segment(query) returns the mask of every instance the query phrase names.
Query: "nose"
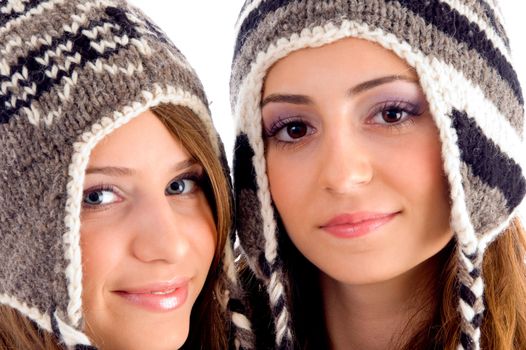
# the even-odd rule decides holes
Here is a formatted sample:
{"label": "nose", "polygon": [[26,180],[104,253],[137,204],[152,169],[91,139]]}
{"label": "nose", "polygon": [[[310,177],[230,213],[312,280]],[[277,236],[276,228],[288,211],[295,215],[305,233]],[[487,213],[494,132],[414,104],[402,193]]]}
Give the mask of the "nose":
{"label": "nose", "polygon": [[169,263],[175,263],[186,258],[190,249],[190,243],[184,229],[184,218],[176,214],[167,198],[160,195],[159,197],[143,201],[137,209],[138,213],[135,221],[134,236],[131,249],[134,256],[141,261],[146,262],[163,261]]}
{"label": "nose", "polygon": [[335,128],[331,131],[326,133],[321,150],[321,156],[319,161],[320,167],[320,174],[319,178],[324,189],[335,194],[346,194],[368,184],[372,181],[374,173],[374,169],[372,161],[371,152],[364,141],[359,136],[340,128],[339,130]]}

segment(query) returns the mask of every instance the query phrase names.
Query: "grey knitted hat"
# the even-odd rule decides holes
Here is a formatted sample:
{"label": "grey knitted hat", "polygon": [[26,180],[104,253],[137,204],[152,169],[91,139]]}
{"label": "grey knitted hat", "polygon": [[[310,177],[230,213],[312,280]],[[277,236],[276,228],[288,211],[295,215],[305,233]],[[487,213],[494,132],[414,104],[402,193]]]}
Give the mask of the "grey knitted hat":
{"label": "grey knitted hat", "polygon": [[[0,188],[0,302],[17,310],[47,331],[53,332],[69,347],[90,345],[90,341],[82,331],[83,322],[81,296],[82,288],[81,252],[79,242],[80,214],[85,171],[90,153],[102,138],[148,109],[161,103],[169,103],[186,106],[195,112],[203,122],[218,157],[224,160],[224,151],[209,114],[208,104],[200,81],[184,57],[162,32],[142,13],[121,0],[0,0]],[[233,287],[223,295],[222,305],[230,305],[228,297],[235,299],[237,291],[230,244],[226,245],[223,261],[225,271],[223,285]],[[243,316],[234,313],[234,320],[243,321]]]}
{"label": "grey knitted hat", "polygon": [[231,104],[237,125],[237,136],[234,159],[234,184],[237,207],[237,227],[241,245],[248,258],[250,266],[267,287],[276,333],[276,347],[284,349],[292,345],[289,309],[285,295],[287,288],[282,259],[279,255],[277,212],[272,203],[266,171],[260,108],[262,86],[267,71],[275,62],[294,51],[308,47],[318,47],[346,37],[356,37],[372,41],[394,52],[416,70],[440,134],[445,172],[448,177],[452,201],[451,224],[458,242],[460,295],[459,306],[462,322],[459,349],[479,349],[484,308],[481,268],[484,250],[509,224],[525,194],[523,127],[524,123],[523,95],[515,72],[512,66],[508,39],[503,28],[502,15],[495,0],[357,0],[341,1],[247,0],[242,8],[236,28],[237,32],[231,79]]}

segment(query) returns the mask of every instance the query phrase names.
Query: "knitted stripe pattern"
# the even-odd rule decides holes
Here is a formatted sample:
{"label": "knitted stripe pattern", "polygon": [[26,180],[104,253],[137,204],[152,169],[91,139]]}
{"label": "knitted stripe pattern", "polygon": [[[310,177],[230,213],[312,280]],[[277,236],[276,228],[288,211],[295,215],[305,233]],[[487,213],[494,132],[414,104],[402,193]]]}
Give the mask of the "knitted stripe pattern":
{"label": "knitted stripe pattern", "polygon": [[250,267],[267,287],[276,331],[276,346],[280,349],[292,349],[289,307],[286,296],[287,287],[278,245],[276,219],[278,215],[272,203],[266,171],[260,109],[262,85],[267,71],[275,62],[296,50],[309,47],[318,47],[346,37],[354,37],[369,40],[391,50],[415,68],[440,135],[444,165],[451,192],[451,225],[458,242],[460,299],[458,308],[462,319],[459,349],[480,350],[480,326],[484,315],[482,264],[485,249],[514,217],[526,191],[523,148],[524,102],[521,88],[511,62],[508,38],[504,32],[502,15],[495,1],[477,0],[354,0],[340,1],[248,0],[243,6],[236,25],[237,33],[230,86],[231,104],[237,127],[234,160],[234,184],[237,207],[237,225],[241,245],[248,258]]}
{"label": "knitted stripe pattern", "polygon": [[[47,331],[55,333],[66,346],[88,349],[90,341],[82,331],[82,275],[80,241],[80,214],[84,176],[90,153],[102,138],[148,109],[162,103],[171,103],[188,107],[202,120],[218,157],[225,160],[222,144],[213,126],[202,84],[185,58],[160,29],[138,10],[122,0],[1,0],[0,5],[0,185],[3,189],[0,202],[0,303],[13,307]],[[229,241],[222,262],[225,271],[220,280],[222,304],[231,311],[239,346],[249,349],[250,327],[240,308],[234,308],[240,295]],[[225,175],[228,170],[224,161]]]}

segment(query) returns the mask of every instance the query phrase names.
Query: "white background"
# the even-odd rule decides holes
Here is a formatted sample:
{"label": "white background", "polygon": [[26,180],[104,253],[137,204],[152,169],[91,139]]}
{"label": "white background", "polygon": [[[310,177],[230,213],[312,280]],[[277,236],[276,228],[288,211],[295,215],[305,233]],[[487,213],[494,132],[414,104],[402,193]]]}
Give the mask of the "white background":
{"label": "white background", "polygon": [[[214,123],[224,142],[227,155],[231,161],[234,139],[234,126],[229,103],[229,84],[230,68],[234,45],[234,25],[244,0],[132,0],[130,1],[140,8],[161,27],[183,53],[197,72],[204,85],[209,100]],[[526,43],[523,38],[526,7],[523,1],[517,0],[501,0],[500,4],[505,18],[505,26],[508,32],[512,50],[512,56],[522,87],[526,92]],[[523,206],[523,217],[526,218],[526,206]]]}

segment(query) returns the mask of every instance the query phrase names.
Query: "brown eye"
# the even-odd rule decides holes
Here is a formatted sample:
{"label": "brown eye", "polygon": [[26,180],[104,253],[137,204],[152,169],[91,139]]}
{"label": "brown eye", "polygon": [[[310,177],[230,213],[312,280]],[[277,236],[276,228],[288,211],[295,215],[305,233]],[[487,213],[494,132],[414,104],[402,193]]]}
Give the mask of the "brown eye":
{"label": "brown eye", "polygon": [[297,139],[303,137],[307,134],[307,127],[304,123],[298,122],[291,122],[293,123],[289,123],[286,127],[286,130],[289,137],[293,139]]}
{"label": "brown eye", "polygon": [[296,143],[304,140],[308,138],[316,132],[316,129],[306,121],[299,119],[294,119],[290,118],[290,119],[281,120],[276,122],[269,130],[265,130],[265,137],[268,139],[272,139],[277,142],[286,143]]}
{"label": "brown eye", "polygon": [[397,108],[392,108],[382,111],[382,117],[385,122],[390,123],[394,123],[398,122],[403,119],[404,115],[405,112],[401,109]]}

